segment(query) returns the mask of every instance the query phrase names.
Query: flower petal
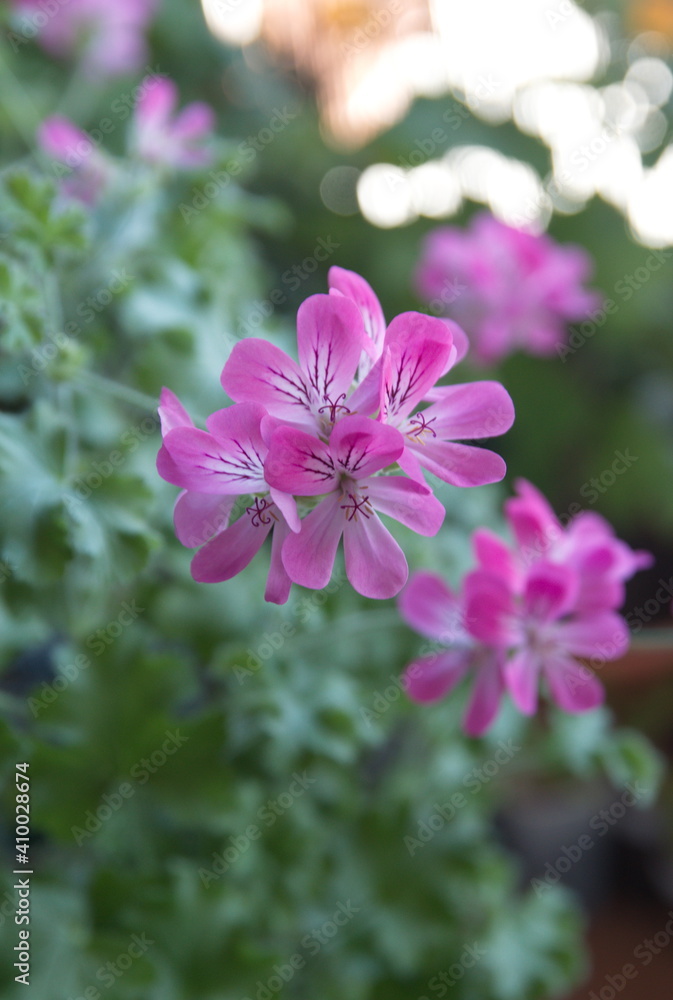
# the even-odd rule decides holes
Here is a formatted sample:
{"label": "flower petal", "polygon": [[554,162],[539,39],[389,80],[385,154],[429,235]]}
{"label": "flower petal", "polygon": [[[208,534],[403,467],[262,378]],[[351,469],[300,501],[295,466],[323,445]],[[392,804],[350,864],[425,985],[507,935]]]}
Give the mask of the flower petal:
{"label": "flower petal", "polygon": [[406,669],[403,678],[406,693],[411,700],[420,703],[432,703],[450,692],[466,673],[469,666],[469,655],[462,651],[448,651],[419,658],[411,663]]}
{"label": "flower petal", "polygon": [[504,691],[504,681],[498,657],[493,653],[489,658],[478,667],[471,698],[463,722],[463,729],[468,735],[477,737],[483,734],[490,726],[497,716]]}
{"label": "flower petal", "polygon": [[[255,418],[246,404],[242,404],[246,410],[245,414],[238,413],[235,406],[212,415],[208,421],[210,427],[217,429],[217,435],[191,427],[179,427],[169,432],[164,439],[165,446],[179,469],[182,486],[197,492],[231,494],[266,492],[267,486],[264,476],[264,459],[266,450],[259,431],[259,418]],[[253,411],[259,410],[253,403]]]}
{"label": "flower petal", "polygon": [[290,593],[292,582],[286,571],[282,561],[282,549],[290,530],[286,522],[282,521],[275,524],[272,535],[271,556],[270,567],[264,596],[265,601],[281,605],[286,603]]}
{"label": "flower petal", "polygon": [[313,435],[293,427],[283,426],[275,430],[272,435],[269,452],[265,465],[265,476],[270,486],[285,493],[300,496],[314,496],[328,493],[335,489],[338,481],[335,465],[329,446]]}
{"label": "flower petal", "polygon": [[403,551],[390,533],[375,514],[368,516],[355,516],[346,521],[344,528],[344,544],[346,575],[356,591],[366,597],[377,599],[392,598],[398,594],[408,579],[408,567]]}
{"label": "flower petal", "polygon": [[479,528],[472,534],[472,542],[476,558],[480,568],[503,578],[511,590],[518,589],[520,574],[513,554],[503,539],[486,528]]}
{"label": "flower petal", "polygon": [[372,475],[397,461],[404,448],[404,442],[401,435],[396,429],[379,423],[367,417],[355,415],[345,417],[335,425],[330,438],[330,449],[336,466],[355,480]]}
{"label": "flower petal", "polygon": [[504,505],[505,514],[520,547],[533,555],[542,555],[550,549],[554,542],[562,537],[563,531],[557,518],[544,496],[531,484],[520,478],[515,484],[518,496],[507,500]]}
{"label": "flower petal", "polygon": [[604,701],[604,690],[602,685],[591,671],[574,660],[560,656],[544,663],[544,671],[552,698],[560,708],[567,712],[576,713],[590,710],[599,706]]}
{"label": "flower petal", "polygon": [[235,501],[234,497],[185,491],[179,496],[174,509],[174,524],[177,538],[186,548],[195,548],[205,544],[212,536],[224,530],[228,526],[229,517]]}
{"label": "flower petal", "polygon": [[322,589],[329,583],[339,542],[345,525],[345,518],[340,508],[341,495],[333,495],[326,498],[302,520],[300,533],[289,535],[282,548],[282,561],[287,572],[293,582],[314,589]]}
{"label": "flower petal", "polygon": [[625,620],[616,612],[606,611],[574,616],[568,621],[558,623],[555,627],[555,634],[560,645],[571,654],[591,659],[592,665],[601,665],[606,661],[617,659],[625,653],[629,646],[630,634]]}
{"label": "flower petal", "polygon": [[527,577],[524,590],[524,612],[527,618],[536,622],[545,623],[553,622],[569,612],[575,604],[578,588],[578,576],[570,567],[541,561],[533,566]]}
{"label": "flower petal", "polygon": [[330,290],[335,289],[355,303],[361,314],[367,339],[365,343],[365,349],[374,361],[380,356],[386,329],[384,314],[379,301],[368,282],[357,273],[333,265],[328,271],[328,281]]}
{"label": "flower petal", "polygon": [[451,333],[447,325],[440,319],[409,311],[395,317],[388,328],[383,346],[390,351],[391,367],[383,372],[381,412],[387,422],[398,422],[405,417],[416,407],[445,371],[455,353],[453,349]]}
{"label": "flower petal", "polygon": [[528,649],[524,648],[515,653],[505,664],[504,671],[506,684],[513,701],[519,711],[526,715],[531,715],[535,713],[537,706],[538,678],[541,664],[539,656]]}
{"label": "flower petal", "polygon": [[411,451],[421,465],[442,480],[453,485],[461,487],[471,487],[489,484],[501,481],[506,473],[506,465],[502,457],[489,449],[450,442],[432,440],[418,443],[407,436],[407,451]]}
{"label": "flower petal", "polygon": [[428,638],[448,645],[457,640],[463,639],[465,634],[462,622],[462,608],[458,598],[438,574],[425,571],[418,571],[413,574],[398,599],[398,608],[401,616],[409,626]]}
{"label": "flower petal", "polygon": [[271,499],[276,505],[282,514],[285,521],[293,532],[298,532],[301,526],[301,522],[297,510],[297,505],[293,496],[278,490],[271,488],[270,493]]}
{"label": "flower petal", "polygon": [[432,422],[432,429],[441,440],[463,440],[487,438],[505,433],[512,425],[514,418],[514,407],[510,395],[500,383],[493,381],[473,382],[437,388],[433,394],[434,403],[422,412],[427,423]]}
{"label": "flower petal", "polygon": [[161,423],[162,435],[173,429],[180,426],[193,426],[193,421],[175,394],[165,387],[161,389],[160,402],[158,412]]}
{"label": "flower petal", "polygon": [[426,536],[435,536],[443,524],[446,513],[445,509],[427,486],[421,485],[403,476],[380,476],[360,481],[360,489],[368,494],[373,507],[380,512],[391,517],[420,534]]}
{"label": "flower petal", "polygon": [[475,638],[487,645],[505,647],[516,644],[520,637],[520,629],[517,622],[515,605],[512,593],[506,583],[502,578],[481,570],[474,570],[465,577],[463,588],[464,598],[464,619],[467,630]]}
{"label": "flower petal", "polygon": [[274,523],[271,518],[267,524],[259,522],[255,525],[246,512],[237,521],[206,544],[195,556],[191,564],[192,578],[198,582],[219,582],[231,579],[243,570],[257,554]]}
{"label": "flower petal", "polygon": [[155,129],[164,126],[168,121],[177,103],[178,97],[178,91],[175,83],[167,77],[146,78],[141,84],[134,112],[136,123],[141,129],[149,127]]}
{"label": "flower petal", "polygon": [[314,420],[310,413],[311,395],[305,377],[297,363],[276,346],[258,338],[248,338],[235,344],[222,372],[221,383],[225,391],[236,402],[260,402],[274,416],[309,427],[314,427]]}
{"label": "flower petal", "polygon": [[306,299],[299,308],[297,316],[297,336],[299,361],[307,383],[311,386],[316,400],[326,404],[336,404],[350,389],[365,341],[362,318],[356,304],[346,297],[317,294]]}

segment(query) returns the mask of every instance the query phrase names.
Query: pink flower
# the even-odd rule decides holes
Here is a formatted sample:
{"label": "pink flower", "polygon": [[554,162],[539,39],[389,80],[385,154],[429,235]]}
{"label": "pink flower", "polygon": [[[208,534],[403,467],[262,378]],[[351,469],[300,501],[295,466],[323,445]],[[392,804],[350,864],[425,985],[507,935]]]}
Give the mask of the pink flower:
{"label": "pink flower", "polygon": [[532,234],[508,226],[483,212],[473,219],[469,231],[448,227],[438,228],[426,237],[416,275],[416,284],[420,295],[463,326],[471,343],[475,360],[483,364],[493,364],[518,348],[536,355],[549,355],[561,350],[566,340],[566,323],[583,318],[600,304],[600,296],[582,287],[592,270],[589,255],[579,246],[559,246],[549,236]]}
{"label": "pink flower", "polygon": [[652,556],[644,551],[634,551],[615,536],[613,529],[606,520],[594,512],[582,511],[563,526],[542,494],[526,480],[520,479],[516,483],[517,496],[505,501],[505,514],[518,547],[511,551],[502,540],[483,529],[475,533],[474,540],[477,559],[482,569],[502,575],[521,590],[527,567],[543,558],[550,562],[569,566],[578,573],[577,606],[586,609],[615,609],[623,604],[625,593],[624,584],[634,573],[653,564]]}
{"label": "pink flower", "polygon": [[[245,568],[259,551],[269,533],[273,530],[270,570],[265,595],[265,600],[281,604],[288,600],[291,583],[281,560],[282,545],[291,531],[298,531],[300,526],[294,499],[269,486],[264,476],[264,462],[269,451],[265,436],[270,434],[276,424],[259,404],[240,404],[216,412],[207,419],[208,432],[195,428],[174,396],[164,389],[162,396],[163,445],[157,459],[157,468],[163,479],[186,490],[178,500],[175,513],[176,533],[185,544],[196,545],[206,542],[193,559],[191,569],[194,579],[201,582],[218,582],[231,579]],[[219,530],[208,541],[206,533],[218,517],[226,519],[233,507],[234,497],[251,495],[251,502],[234,523]]]}
{"label": "pink flower", "polygon": [[597,669],[624,654],[629,644],[627,623],[616,611],[623,601],[625,580],[651,561],[648,553],[634,552],[616,537],[609,524],[595,514],[581,513],[564,529],[544,498],[529,482],[518,482],[518,496],[506,502],[507,516],[516,539],[514,547],[484,528],[474,532],[473,541],[478,567],[465,577],[459,595],[454,595],[440,578],[429,573],[415,574],[398,600],[402,617],[417,631],[448,649],[420,657],[406,669],[405,680],[408,696],[419,702],[433,701],[447,694],[466,675],[475,674],[475,688],[464,726],[473,735],[484,731],[495,718],[503,692],[508,691],[520,712],[531,715],[536,709],[541,680],[551,698],[566,712],[584,712],[599,705],[603,699],[603,687],[582,659]]}
{"label": "pink flower", "polygon": [[397,600],[401,616],[412,628],[432,641],[435,650],[416,659],[405,670],[404,685],[409,698],[420,703],[431,703],[450,693],[463,678],[469,675],[474,677],[473,691],[463,720],[463,728],[470,736],[479,736],[488,729],[497,715],[505,689],[503,669],[504,657],[501,651],[477,644],[465,628],[462,599],[451,591],[442,578],[436,574],[427,572],[416,572]]}
{"label": "pink flower", "polygon": [[159,0],[66,0],[57,1],[52,12],[46,11],[42,0],[14,0],[15,11],[22,19],[17,26],[30,38],[37,32],[38,42],[52,56],[69,58],[78,54],[88,76],[93,79],[118,76],[135,72],[147,58],[145,31],[158,6]]}
{"label": "pink flower", "polygon": [[266,479],[275,489],[305,497],[321,497],[319,504],[302,520],[300,533],[286,539],[282,556],[285,569],[293,581],[307,587],[322,588],[329,582],[339,542],[343,535],[346,572],[353,587],[366,597],[384,599],[396,595],[407,580],[408,567],[402,550],[374,512],[379,511],[426,536],[437,534],[446,512],[429,489],[402,476],[376,476],[401,456],[404,445],[399,432],[365,417],[354,415],[345,417],[335,425],[328,443],[295,427],[280,427],[273,432],[265,468]]}
{"label": "pink flower", "polygon": [[298,364],[280,349],[262,339],[248,338],[235,345],[224,367],[221,378],[222,386],[231,398],[238,402],[256,402],[266,407],[270,414],[304,429],[328,436],[333,426],[346,415],[354,412],[371,413],[378,407],[378,383],[366,382],[353,392],[353,381],[365,340],[365,335],[361,316],[355,305],[345,297],[317,294],[306,299],[299,308],[297,318]]}
{"label": "pink flower", "polygon": [[178,91],[174,81],[164,77],[147,77],[144,82],[136,104],[133,126],[133,145],[139,157],[149,163],[188,169],[206,165],[212,161],[212,154],[206,144],[211,134],[215,123],[213,110],[206,104],[199,102],[189,104],[179,113],[175,114],[178,98]]}
{"label": "pink flower", "polygon": [[62,177],[60,190],[67,196],[90,206],[96,203],[113,176],[114,169],[111,162],[99,151],[89,136],[66,118],[59,116],[51,116],[43,121],[38,130],[37,137],[38,145],[43,152],[67,169],[59,172]]}
{"label": "pink flower", "polygon": [[576,611],[579,575],[568,566],[540,561],[527,573],[523,593],[519,594],[501,577],[483,570],[475,570],[467,576],[464,586],[465,614],[469,633],[484,645],[508,654],[504,669],[507,687],[518,709],[526,715],[536,711],[539,678],[544,676],[553,700],[566,712],[582,712],[598,706],[603,700],[603,687],[596,678],[577,658],[587,658],[600,667],[607,661],[618,658],[628,649],[629,635],[625,620],[613,611],[605,610]]}

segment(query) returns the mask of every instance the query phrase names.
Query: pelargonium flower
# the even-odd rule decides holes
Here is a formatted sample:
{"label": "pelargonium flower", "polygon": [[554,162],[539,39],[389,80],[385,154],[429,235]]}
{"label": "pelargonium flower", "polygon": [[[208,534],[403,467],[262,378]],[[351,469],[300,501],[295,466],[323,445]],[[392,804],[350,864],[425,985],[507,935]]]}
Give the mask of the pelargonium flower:
{"label": "pelargonium flower", "polygon": [[50,14],[45,14],[43,0],[14,0],[13,4],[17,14],[24,19],[17,24],[19,29],[30,27],[30,37],[37,31],[38,42],[49,53],[57,57],[80,57],[82,66],[89,77],[95,80],[104,77],[120,76],[137,71],[147,59],[145,32],[159,4],[159,0],[72,0],[58,4],[57,10]]}
{"label": "pelargonium flower", "polygon": [[[298,364],[280,349],[259,338],[248,338],[235,345],[222,373],[222,386],[233,400],[260,402],[273,416],[326,437],[338,422],[349,414],[371,415],[380,407],[380,364],[372,369],[359,385],[355,380],[362,353],[369,341],[360,311],[352,300],[343,295],[317,295],[307,298],[299,308],[297,318]],[[407,342],[413,342],[414,348],[400,362],[407,385],[414,387],[421,358],[434,376],[433,383],[450,363],[453,351],[451,333],[441,321],[419,313],[411,312],[395,317],[388,332],[395,331]]]}
{"label": "pelargonium flower", "polygon": [[111,161],[100,152],[87,133],[62,116],[51,116],[43,121],[38,130],[37,137],[38,145],[43,152],[67,170],[58,171],[63,175],[60,184],[60,191],[68,197],[90,206],[96,203],[113,176],[114,167]]}
{"label": "pelargonium flower", "polygon": [[[161,401],[165,406],[163,444],[157,459],[157,468],[162,478],[186,491],[178,500],[175,517],[177,537],[191,540],[212,523],[214,512],[226,515],[236,497],[251,496],[251,502],[237,520],[218,531],[207,541],[203,536],[198,540],[206,542],[193,559],[191,569],[193,578],[202,582],[218,582],[230,579],[243,570],[259,551],[269,533],[273,531],[270,569],[265,596],[266,600],[275,603],[286,603],[292,583],[284,569],[281,557],[283,543],[291,531],[299,531],[300,524],[294,499],[269,485],[265,479],[264,462],[269,451],[265,436],[271,433],[276,423],[260,405],[252,403],[235,405],[214,413],[207,420],[207,432],[194,427],[177,400],[165,390]],[[216,498],[211,505],[206,499],[207,495]]]}
{"label": "pelargonium flower", "polygon": [[598,668],[624,654],[630,637],[625,620],[616,611],[623,601],[623,581],[651,561],[648,553],[635,552],[615,537],[608,523],[595,515],[579,514],[564,530],[545,499],[529,482],[518,483],[519,496],[505,504],[516,541],[514,547],[482,528],[472,536],[479,567],[467,574],[455,596],[440,577],[428,573],[414,575],[398,600],[402,617],[417,631],[448,649],[420,657],[406,669],[405,680],[408,696],[419,702],[434,701],[448,693],[466,675],[475,674],[475,691],[464,724],[472,735],[485,731],[496,716],[502,695],[507,691],[520,712],[530,715],[536,710],[540,681],[551,698],[566,712],[582,712],[595,707],[603,701],[603,687],[583,660]]}
{"label": "pelargonium flower", "polygon": [[177,113],[178,89],[173,81],[165,77],[146,78],[135,108],[132,144],[140,158],[146,162],[187,169],[206,165],[212,161],[212,153],[205,144],[212,132],[215,122],[214,112],[210,106],[201,102],[192,102]]}
{"label": "pelargonium flower", "polygon": [[548,235],[537,235],[508,226],[486,213],[479,213],[466,232],[453,227],[441,227],[430,233],[424,241],[415,281],[418,293],[434,307],[460,323],[467,333],[475,360],[490,366],[518,348],[536,355],[550,355],[561,349],[566,340],[566,324],[581,319],[600,304],[600,296],[583,287],[592,270],[591,258],[580,246],[556,244]]}
{"label": "pelargonium flower", "polygon": [[351,415],[343,418],[334,428],[328,442],[295,427],[280,427],[273,432],[264,472],[269,484],[287,493],[305,497],[321,497],[320,502],[302,521],[300,533],[286,540],[283,550],[283,564],[293,582],[317,589],[326,586],[330,579],[339,542],[343,535],[346,573],[353,587],[364,596],[380,599],[392,597],[400,591],[408,576],[408,567],[403,551],[377,516],[378,510],[425,536],[435,535],[443,522],[445,511],[430,489],[402,476],[376,474],[394,464],[403,452],[404,444],[399,432],[366,417]]}

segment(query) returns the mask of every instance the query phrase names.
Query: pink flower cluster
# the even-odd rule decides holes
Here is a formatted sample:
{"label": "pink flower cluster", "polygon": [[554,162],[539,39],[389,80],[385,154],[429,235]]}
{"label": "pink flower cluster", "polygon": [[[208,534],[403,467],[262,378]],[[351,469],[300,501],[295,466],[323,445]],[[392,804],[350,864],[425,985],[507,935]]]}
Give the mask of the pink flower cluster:
{"label": "pink flower cluster", "polygon": [[473,690],[463,723],[468,735],[481,735],[494,721],[504,694],[508,692],[518,710],[528,716],[536,711],[540,679],[548,695],[563,711],[580,712],[596,707],[603,699],[603,688],[591,670],[577,659],[586,660],[596,669],[621,656],[628,648],[629,634],[625,620],[616,611],[624,602],[624,582],[640,569],[652,564],[648,552],[635,552],[616,538],[609,524],[597,514],[583,511],[564,528],[542,495],[528,481],[517,482],[518,495],[505,503],[505,515],[515,540],[513,547],[486,529],[479,529],[472,535],[477,568],[467,574],[458,593],[453,593],[441,577],[424,571],[414,575],[399,598],[400,614],[411,627],[445,649],[420,656],[405,672],[406,693],[416,702],[432,702],[449,693],[464,676],[473,677]]}
{"label": "pink flower cluster", "polygon": [[[454,324],[414,312],[400,314],[386,327],[381,307],[369,284],[356,273],[333,267],[329,273],[330,295],[313,295],[302,303],[297,316],[298,362],[270,343],[254,337],[237,343],[224,367],[220,382],[235,404],[210,415],[205,431],[196,428],[174,395],[164,388],[160,408],[164,441],[158,457],[158,471],[165,480],[184,489],[175,508],[176,533],[185,546],[203,546],[191,562],[194,579],[208,583],[231,579],[249,563],[273,531],[266,600],[284,604],[293,583],[320,589],[329,583],[339,542],[343,540],[347,576],[356,591],[368,597],[382,599],[397,595],[409,577],[405,554],[378,516],[383,513],[426,537],[437,534],[446,513],[425,480],[423,469],[456,486],[474,486],[501,480],[505,463],[493,452],[461,442],[503,434],[513,423],[513,404],[501,384],[487,382],[439,387],[435,385],[456,363],[454,339],[463,340]],[[246,497],[236,519],[232,516],[236,497]]]}
{"label": "pink flower cluster", "polygon": [[[212,153],[208,145],[215,122],[213,109],[201,102],[193,102],[177,113],[178,92],[175,83],[166,77],[149,76],[139,86],[131,127],[129,152],[146,164],[186,170],[207,165],[212,161]],[[63,116],[51,116],[43,122],[38,132],[38,144],[42,151],[70,171],[60,186],[65,194],[88,205],[95,204],[114,175],[115,164],[99,147],[98,141]]]}
{"label": "pink flower cluster", "polygon": [[561,246],[545,235],[537,235],[507,226],[484,212],[474,217],[468,230],[441,226],[425,238],[414,282],[421,297],[430,303],[435,313],[449,316],[461,324],[469,338],[474,360],[489,366],[519,348],[535,355],[551,355],[567,341],[566,323],[582,319],[601,304],[599,295],[582,287],[592,272],[591,258],[582,248],[574,245]]}
{"label": "pink flower cluster", "polygon": [[91,79],[119,76],[137,71],[148,57],[144,34],[159,5],[160,0],[61,0],[12,0],[17,17],[17,28],[26,37],[36,36],[43,49],[51,55],[61,58],[79,57],[84,70]]}

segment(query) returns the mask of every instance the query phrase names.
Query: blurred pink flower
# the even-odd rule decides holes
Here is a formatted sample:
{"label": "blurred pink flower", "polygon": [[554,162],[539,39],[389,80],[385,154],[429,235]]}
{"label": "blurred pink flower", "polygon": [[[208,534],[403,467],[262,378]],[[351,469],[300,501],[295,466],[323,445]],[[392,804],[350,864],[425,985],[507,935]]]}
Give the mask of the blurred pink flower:
{"label": "blurred pink flower", "polygon": [[37,132],[37,141],[40,149],[64,169],[57,172],[61,178],[60,187],[64,194],[89,206],[95,204],[111,178],[114,169],[112,163],[98,149],[86,132],[79,128],[67,119],[59,116],[51,116],[43,121]]}
{"label": "blurred pink flower", "polygon": [[165,77],[147,77],[143,83],[135,108],[132,145],[140,158],[146,162],[187,169],[208,165],[212,160],[212,153],[206,146],[215,124],[214,112],[210,106],[201,102],[191,103],[177,113],[178,89],[173,81]]}
{"label": "blurred pink flower", "polygon": [[161,0],[56,0],[49,6],[42,0],[13,0],[15,10],[20,19],[17,28],[29,37],[36,31],[39,44],[51,55],[68,58],[78,56],[87,75],[92,79],[118,76],[137,71],[147,58],[145,32]]}
{"label": "blurred pink flower", "polygon": [[468,335],[474,360],[485,365],[493,364],[518,348],[535,355],[553,355],[566,341],[567,322],[580,320],[600,305],[600,295],[582,287],[593,271],[591,259],[583,248],[572,245],[561,246],[546,235],[537,235],[510,227],[485,212],[473,218],[469,230],[443,226],[431,232],[424,241],[415,281],[418,292],[434,309],[458,321]]}

